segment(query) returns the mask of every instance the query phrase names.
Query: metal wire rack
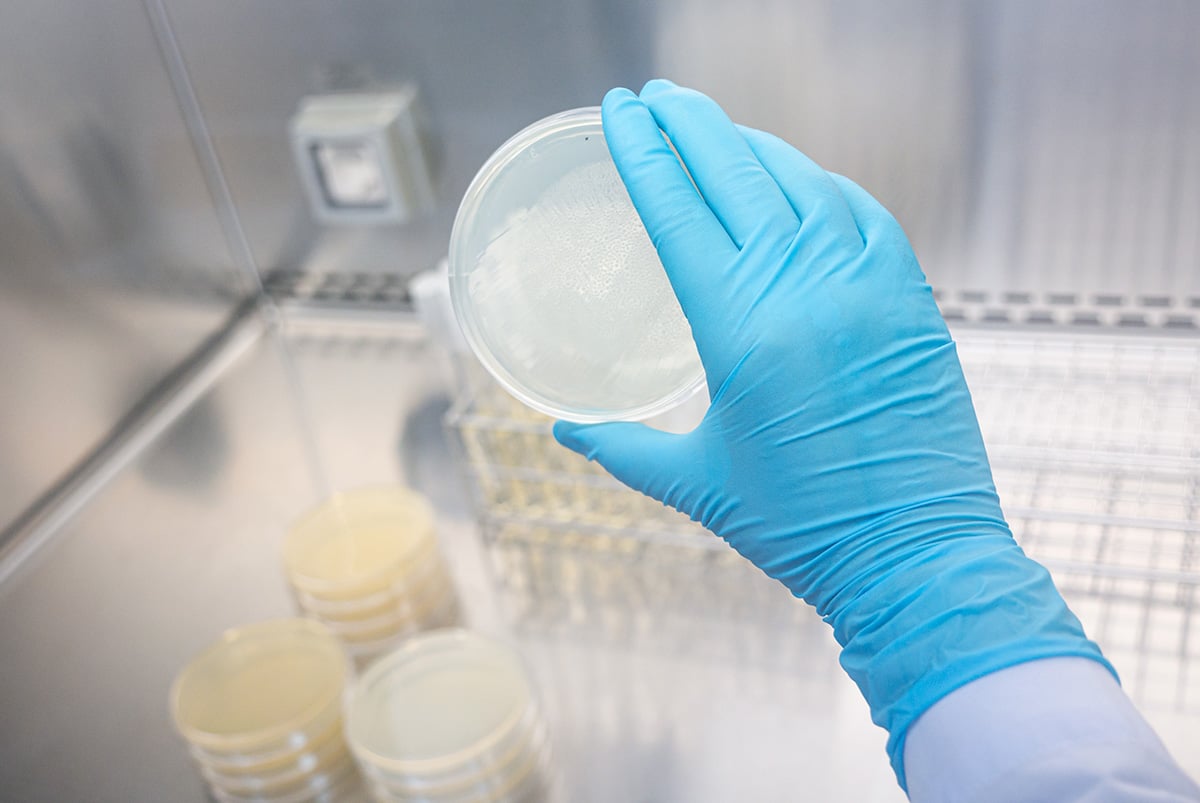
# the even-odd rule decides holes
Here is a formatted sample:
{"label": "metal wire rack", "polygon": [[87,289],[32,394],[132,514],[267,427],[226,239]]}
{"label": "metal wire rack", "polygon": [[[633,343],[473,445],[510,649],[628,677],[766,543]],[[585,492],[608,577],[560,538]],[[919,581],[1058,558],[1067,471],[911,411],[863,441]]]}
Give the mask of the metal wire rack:
{"label": "metal wire rack", "polygon": [[[1112,335],[1065,330],[1025,331],[965,328],[956,335],[1002,501],[1017,539],[1030,555],[1047,565],[1091,636],[1100,642],[1138,702],[1200,713],[1200,633],[1192,626],[1200,582],[1200,340],[1185,337]],[[630,638],[653,622],[671,621],[677,646],[713,645],[719,638],[694,639],[689,623],[703,622],[706,629],[728,624],[731,652],[787,661],[777,634],[810,631],[816,616],[688,519],[620,485],[594,465],[554,444],[549,420],[512,400],[471,363],[460,366],[461,395],[448,417],[475,499],[497,584],[517,621],[542,627],[565,627]]]}
{"label": "metal wire rack", "polygon": [[1073,609],[1119,670],[1127,689],[1141,704],[1190,713],[1200,712],[1200,633],[1195,615],[1200,585],[1200,341],[1194,338],[963,330],[958,333],[959,349],[988,447],[997,487],[1015,536],[1029,554],[1050,568]]}
{"label": "metal wire rack", "polygon": [[802,656],[829,649],[826,629],[814,613],[716,538],[682,514],[623,486],[598,467],[554,442],[551,419],[519,404],[496,385],[475,362],[463,361],[458,367],[460,396],[446,418],[473,496],[495,584],[512,624],[541,632],[566,631],[588,638],[765,669],[796,665]]}

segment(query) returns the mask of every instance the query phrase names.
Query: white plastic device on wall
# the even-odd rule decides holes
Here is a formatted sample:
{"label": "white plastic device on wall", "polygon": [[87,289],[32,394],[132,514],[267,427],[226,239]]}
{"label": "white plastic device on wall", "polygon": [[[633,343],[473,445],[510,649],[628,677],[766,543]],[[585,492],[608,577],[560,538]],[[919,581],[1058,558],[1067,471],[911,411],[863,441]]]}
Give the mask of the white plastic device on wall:
{"label": "white plastic device on wall", "polygon": [[427,213],[435,204],[434,178],[426,118],[416,85],[407,84],[394,91],[317,95],[304,98],[288,124],[294,159],[315,217],[326,224],[401,224]]}

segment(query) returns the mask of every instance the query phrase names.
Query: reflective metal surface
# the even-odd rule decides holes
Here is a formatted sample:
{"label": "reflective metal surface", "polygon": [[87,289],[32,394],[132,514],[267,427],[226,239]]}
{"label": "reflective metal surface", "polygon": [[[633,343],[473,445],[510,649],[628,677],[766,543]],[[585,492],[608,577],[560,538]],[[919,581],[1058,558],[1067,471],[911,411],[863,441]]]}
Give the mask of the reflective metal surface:
{"label": "reflective metal surface", "polygon": [[268,342],[243,362],[86,508],[28,569],[0,587],[0,636],[7,645],[0,691],[6,713],[0,740],[0,798],[25,801],[203,801],[202,788],[183,746],[175,741],[168,719],[167,692],[174,673],[225,627],[288,613],[288,600],[277,558],[283,523],[317,496],[299,445],[282,373]]}
{"label": "reflective metal surface", "polygon": [[[7,644],[0,681],[0,797],[24,801],[202,801],[202,788],[168,721],[166,694],[175,671],[225,627],[291,613],[278,553],[287,523],[331,487],[400,481],[424,490],[436,503],[440,536],[471,625],[515,642],[539,682],[561,778],[571,801],[647,800],[700,802],[737,799],[902,802],[883,753],[884,733],[870,724],[864,702],[839,668],[828,627],[811,615],[798,615],[787,634],[793,648],[781,662],[778,637],[756,640],[750,627],[732,650],[729,623],[704,617],[687,625],[643,610],[634,629],[603,630],[567,617],[518,617],[501,592],[511,578],[492,576],[441,426],[451,393],[441,358],[410,320],[393,315],[320,315],[287,318],[287,353],[268,336],[81,512],[31,569],[0,587],[0,643]],[[1196,648],[1187,638],[1198,574],[1193,561],[1195,454],[1195,345],[1186,339],[1099,340],[977,331],[963,334],[964,354],[1017,533],[1053,565],[1089,630],[1105,645],[1133,694],[1186,770],[1199,775]],[[1118,431],[1104,422],[1150,400],[1145,386],[1170,390],[1161,414],[1187,442],[1162,438],[1152,417],[1132,415]],[[1125,550],[1104,549],[1104,528],[1126,527]],[[1078,412],[1077,427],[1046,430],[1047,420]],[[1148,381],[1126,387],[1117,380],[1140,374]],[[1080,381],[1090,391],[1075,399],[1069,388]],[[1091,425],[1111,433],[1107,441],[1088,434]],[[741,593],[735,588],[712,589],[715,596]],[[1111,465],[1086,484],[1104,458]],[[1128,507],[1100,509],[1106,499]],[[1120,475],[1120,494],[1106,489]]]}
{"label": "reflective metal surface", "polygon": [[[451,399],[445,367],[410,322],[389,311],[405,300],[404,278],[441,258],[458,198],[491,150],[529,121],[565,108],[596,103],[607,88],[664,74],[713,94],[740,121],[774,131],[878,195],[907,227],[948,316],[967,321],[1177,328],[1180,339],[1084,340],[1014,331],[963,339],[1006,504],[1030,550],[1045,557],[1186,770],[1199,775],[1195,633],[1198,399],[1194,331],[1200,320],[1200,47],[1200,6],[1189,0],[985,0],[918,0],[900,5],[854,0],[467,2],[269,0],[218,7],[200,0],[8,1],[0,25],[0,399],[0,530],[55,485],[210,336],[265,275],[285,294],[334,300],[346,312],[288,317],[285,340],[270,332],[240,361],[221,361],[217,386],[195,381],[117,443],[87,493],[25,519],[44,523],[45,550],[0,587],[0,798],[24,801],[201,801],[204,793],[167,721],[166,692],[175,670],[225,627],[291,612],[277,556],[286,522],[333,488],[402,481],[430,494],[471,624],[517,642],[539,680],[570,800],[900,800],[875,730],[817,621],[799,625],[800,653],[787,672],[764,668],[760,644],[698,659],[686,649],[729,636],[715,621],[681,635],[667,619],[643,615],[635,640],[516,620],[502,597],[514,578],[492,576],[440,425]],[[438,208],[428,217],[398,226],[321,226],[311,219],[288,146],[287,121],[305,94],[415,80],[427,102],[439,153]]]}
{"label": "reflective metal surface", "polygon": [[267,324],[257,302],[243,303],[230,317],[228,323],[210,337],[186,360],[174,368],[113,425],[112,432],[89,454],[0,533],[0,586],[27,567],[51,541],[62,534],[64,525],[112,480],[193,407],[198,399],[260,338]]}
{"label": "reflective metal surface", "polygon": [[[453,212],[472,174],[505,138],[546,113],[597,102],[611,85],[638,87],[649,77],[666,76],[713,94],[737,120],[778,133],[827,167],[855,178],[883,201],[905,226],[932,281],[957,303],[960,291],[989,309],[1017,307],[1012,319],[1024,321],[1064,303],[1139,311],[1186,313],[1200,302],[1200,241],[1190,223],[1200,210],[1200,126],[1200,48],[1200,7],[1189,0],[1065,0],[1061,2],[930,0],[882,5],[872,0],[762,0],[742,5],[710,0],[659,0],[653,3],[527,2],[498,4],[355,1],[332,8],[312,0],[271,0],[214,11],[202,0],[165,0],[257,261],[263,269],[312,272],[381,271],[408,274],[429,267],[443,254]],[[394,227],[318,226],[310,219],[287,147],[286,121],[304,94],[336,88],[383,86],[413,79],[427,99],[441,152],[440,204],[431,218]]]}
{"label": "reflective metal surface", "polygon": [[146,13],[136,1],[112,0],[85,4],[18,0],[5,4],[0,29],[0,179],[0,372],[4,385],[0,401],[0,531],[96,446],[155,383],[221,325],[245,288],[233,272],[235,267]]}
{"label": "reflective metal surface", "polygon": [[[474,172],[502,141],[535,119],[566,108],[596,104],[609,86],[635,82],[650,72],[654,7],[629,0],[608,3],[531,1],[496,4],[458,0],[436,3],[353,0],[334,7],[316,0],[272,0],[224,8],[218,13],[202,0],[167,0],[166,4],[258,264],[266,271],[289,269],[311,272],[393,272],[407,275],[431,267],[445,252],[453,213]],[[288,145],[287,122],[305,95],[333,90],[394,86],[409,80],[416,83],[428,108],[439,160],[438,207],[431,216],[399,226],[318,225],[312,218]]]}
{"label": "reflective metal surface", "polygon": [[[33,568],[0,587],[0,641],[20,648],[6,651],[0,689],[5,724],[0,730],[0,788],[5,798],[26,801],[202,801],[202,788],[168,722],[166,696],[173,673],[225,627],[291,612],[278,555],[287,521],[317,500],[319,482],[306,457],[301,413],[275,343],[267,339],[71,523]],[[332,320],[293,329],[290,339],[324,471],[335,487],[400,480],[425,490],[438,505],[440,533],[472,625],[517,641],[540,683],[555,743],[555,756],[571,800],[729,800],[748,790],[755,799],[782,799],[801,787],[826,800],[902,800],[885,763],[882,734],[871,726],[855,689],[838,674],[828,639],[811,639],[812,652],[798,676],[758,671],[752,661],[693,662],[687,653],[641,652],[602,642],[509,632],[486,571],[440,422],[449,402],[437,357],[404,326]]]}
{"label": "reflective metal surface", "polygon": [[[921,0],[894,8],[866,2],[764,0],[746,8],[708,0],[602,3],[437,4],[357,0],[333,10],[313,0],[273,0],[219,10],[199,0],[106,0],[86,5],[21,1],[7,5],[0,37],[0,109],[0,233],[3,241],[0,372],[13,380],[0,402],[5,449],[0,466],[0,522],[9,522],[84,455],[160,376],[216,327],[235,297],[255,290],[255,273],[411,275],[441,257],[456,204],[474,171],[499,143],[531,120],[562,108],[595,103],[608,87],[664,74],[712,93],[739,120],[774,131],[877,193],[906,226],[950,318],[1191,328],[1200,324],[1200,240],[1192,223],[1200,209],[1200,103],[1194,76],[1200,69],[1200,8],[1186,0],[1069,2]],[[412,80],[429,105],[437,151],[439,204],[430,216],[400,226],[319,225],[310,218],[288,146],[286,121],[307,93],[386,86]]]}

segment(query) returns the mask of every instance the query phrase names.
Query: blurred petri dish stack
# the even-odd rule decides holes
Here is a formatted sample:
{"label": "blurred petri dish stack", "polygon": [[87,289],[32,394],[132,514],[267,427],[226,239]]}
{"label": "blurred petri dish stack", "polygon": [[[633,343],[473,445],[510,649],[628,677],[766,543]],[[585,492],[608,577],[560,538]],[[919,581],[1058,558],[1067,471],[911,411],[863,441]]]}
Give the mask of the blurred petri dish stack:
{"label": "blurred petri dish stack", "polygon": [[284,544],[284,564],[291,590],[301,612],[324,623],[338,638],[360,669],[414,632],[457,624],[460,615],[457,596],[437,543],[432,508],[422,495],[403,487],[377,487],[337,494],[293,524]]}
{"label": "blurred petri dish stack", "polygon": [[362,799],[361,783],[343,734],[343,690],[350,673],[346,656],[333,634],[321,624],[305,619],[282,619],[232,629],[194,659],[178,675],[169,696],[172,717],[214,799],[223,803],[343,803]]}
{"label": "blurred petri dish stack", "polygon": [[425,803],[530,803],[549,800],[552,796],[546,733],[527,674],[515,654],[502,645],[470,631],[452,629],[415,636],[394,652],[374,663],[349,691],[346,706],[347,738],[372,797],[377,801],[421,801]]}
{"label": "blurred petri dish stack", "polygon": [[526,405],[556,418],[585,422],[650,418],[682,403],[704,386],[704,374],[689,327],[656,252],[627,193],[608,150],[598,108],[582,108],[541,119],[513,136],[488,159],[468,188],[454,221],[449,248],[449,291],[455,315],[474,355],[507,391]]}

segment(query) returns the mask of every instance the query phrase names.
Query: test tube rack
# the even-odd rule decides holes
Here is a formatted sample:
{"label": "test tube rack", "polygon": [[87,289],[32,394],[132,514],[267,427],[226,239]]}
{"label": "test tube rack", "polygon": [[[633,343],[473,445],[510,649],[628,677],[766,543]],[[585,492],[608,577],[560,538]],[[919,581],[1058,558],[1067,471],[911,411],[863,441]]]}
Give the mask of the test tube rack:
{"label": "test tube rack", "polygon": [[619,483],[597,465],[557,444],[552,435],[553,420],[522,405],[502,390],[477,364],[465,357],[458,366],[459,396],[445,419],[472,495],[493,580],[509,619],[516,626],[657,647],[672,651],[704,652],[706,658],[731,660],[764,668],[785,666],[814,650],[814,640],[827,641],[824,626],[811,609],[742,558],[723,541],[678,512]]}

